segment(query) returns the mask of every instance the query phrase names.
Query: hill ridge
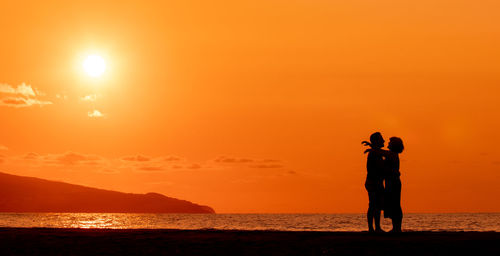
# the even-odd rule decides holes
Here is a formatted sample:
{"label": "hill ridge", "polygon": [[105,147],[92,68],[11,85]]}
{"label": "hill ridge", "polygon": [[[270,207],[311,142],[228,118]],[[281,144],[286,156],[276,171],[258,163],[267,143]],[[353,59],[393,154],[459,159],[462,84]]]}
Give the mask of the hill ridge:
{"label": "hill ridge", "polygon": [[216,213],[211,207],[197,204],[184,200],[170,197],[154,192],[150,192],[143,194],[129,193],[74,184],[61,181],[54,181],[33,177],[21,176],[0,172],[0,212],[98,212],[102,213],[106,212],[125,213]]}

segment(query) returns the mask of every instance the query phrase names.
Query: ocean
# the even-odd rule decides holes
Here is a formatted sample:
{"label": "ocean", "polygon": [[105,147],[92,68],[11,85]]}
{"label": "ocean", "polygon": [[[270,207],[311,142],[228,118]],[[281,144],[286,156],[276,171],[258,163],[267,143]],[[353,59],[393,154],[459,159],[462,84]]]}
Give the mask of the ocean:
{"label": "ocean", "polygon": [[[51,228],[95,228],[118,229],[215,229],[224,230],[270,230],[293,231],[366,231],[366,226],[365,214],[138,214],[116,213],[0,213],[0,227],[19,227],[30,228],[34,227]],[[410,213],[404,215],[403,224],[403,229],[407,231],[491,231],[500,232],[500,213],[464,213],[424,214]],[[385,230],[391,230],[390,220],[384,219],[382,225]]]}

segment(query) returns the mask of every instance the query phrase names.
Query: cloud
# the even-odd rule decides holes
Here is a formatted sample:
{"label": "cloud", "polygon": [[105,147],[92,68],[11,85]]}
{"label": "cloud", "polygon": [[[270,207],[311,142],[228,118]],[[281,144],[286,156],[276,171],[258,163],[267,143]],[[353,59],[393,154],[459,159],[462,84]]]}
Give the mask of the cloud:
{"label": "cloud", "polygon": [[243,158],[234,158],[221,156],[216,159],[213,161],[220,163],[245,163],[254,162],[254,160],[253,159]]}
{"label": "cloud", "polygon": [[93,118],[97,118],[104,117],[104,113],[103,115],[99,110],[94,109],[96,110],[90,111],[88,112],[88,116]]}
{"label": "cloud", "polygon": [[163,171],[166,169],[165,162],[164,162],[162,157],[155,157],[155,158],[138,154],[138,155],[125,156],[121,158],[122,163],[123,163],[130,168],[134,169],[138,171],[149,171],[147,172],[156,171]]}
{"label": "cloud", "polygon": [[183,160],[183,158],[176,156],[165,156],[164,158],[163,156],[163,161],[170,162],[175,161],[179,161]]}
{"label": "cloud", "polygon": [[280,160],[270,159],[265,159],[260,162],[268,163],[271,163],[280,162]]}
{"label": "cloud", "polygon": [[39,159],[40,155],[34,152],[30,152],[26,154],[25,154],[23,158],[26,159],[30,160]]}
{"label": "cloud", "polygon": [[5,146],[0,144],[0,150],[8,150],[8,147]]}
{"label": "cloud", "polygon": [[66,95],[56,94],[56,98],[66,100],[68,99],[68,96]]}
{"label": "cloud", "polygon": [[147,171],[162,171],[164,170],[163,167],[157,166],[142,166],[137,168],[138,170]]}
{"label": "cloud", "polygon": [[86,101],[95,102],[97,99],[97,95],[95,94],[90,94],[92,95],[87,95],[81,98],[82,101]]}
{"label": "cloud", "polygon": [[[81,153],[72,151],[58,154],[40,154],[36,152],[29,152],[25,154],[11,158],[6,158],[3,160],[13,159],[16,163],[34,168],[41,168],[48,167],[74,171],[81,170],[91,170],[94,172],[110,174],[124,171],[153,172],[158,172],[179,171],[183,170],[187,171],[219,169],[225,165],[213,165],[213,160],[209,160],[205,162],[195,162],[189,161],[185,158],[173,155],[153,156],[149,156],[140,154],[134,155],[127,155],[119,157],[106,157],[97,155]],[[251,160],[251,164],[258,165],[253,168],[276,168],[275,164],[269,164],[258,162]],[[240,166],[248,168],[247,164],[241,164]],[[245,160],[240,162],[246,163],[249,161]]]}
{"label": "cloud", "polygon": [[260,169],[269,168],[267,169],[276,168],[281,168],[285,167],[281,164],[280,165],[281,160],[269,159],[261,159],[241,158],[240,158],[220,156],[213,161],[221,165],[234,165],[232,166],[239,165],[237,166],[243,165],[250,168],[262,168]]}
{"label": "cloud", "polygon": [[42,92],[32,88],[31,86],[24,83],[16,87],[6,84],[0,84],[0,94],[10,95],[0,98],[0,106],[14,107],[17,108],[35,106],[33,105],[41,106],[53,104],[51,103],[53,102],[41,100],[36,97],[46,95]]}
{"label": "cloud", "polygon": [[101,169],[97,171],[98,173],[109,174],[116,174],[121,173],[117,170],[108,168],[104,168],[102,169]]}
{"label": "cloud", "polygon": [[18,165],[22,168],[51,168],[52,170],[71,171],[91,171],[96,173],[111,174],[126,172],[157,172],[180,171],[210,170],[212,167],[206,163],[198,163],[187,161],[186,158],[172,155],[156,156],[150,156],[138,154],[136,155],[127,155],[119,157],[108,157],[97,155],[81,153],[72,151],[63,153],[49,154],[42,154],[35,152],[29,152],[18,156],[2,158],[0,153],[0,162]]}
{"label": "cloud", "polygon": [[73,152],[66,152],[66,153],[58,155],[47,155],[43,157],[43,161],[48,164],[65,165],[99,165],[103,163],[103,158],[100,157],[95,155],[89,155]]}
{"label": "cloud", "polygon": [[44,101],[36,99],[17,97],[8,97],[0,99],[0,106],[15,107],[15,108],[28,107],[35,105],[41,106],[53,104],[52,102],[48,101]]}
{"label": "cloud", "polygon": [[201,167],[201,165],[197,164],[193,164],[186,166],[186,168],[191,169],[200,169]]}
{"label": "cloud", "polygon": [[31,96],[33,97],[37,95],[31,86],[24,83],[21,84],[16,87],[6,84],[0,84],[0,93],[9,94],[18,94],[27,97]]}
{"label": "cloud", "polygon": [[257,164],[255,165],[250,165],[247,167],[254,168],[270,169],[273,168],[282,168],[285,166],[278,164]]}
{"label": "cloud", "polygon": [[151,157],[140,155],[137,155],[133,156],[127,156],[120,158],[125,161],[144,162],[152,160],[151,159]]}
{"label": "cloud", "polygon": [[163,156],[153,157],[141,155],[134,155],[124,156],[120,158],[122,164],[128,168],[134,169],[138,171],[164,171],[184,169],[186,170],[189,169],[193,170],[196,169],[207,168],[207,166],[197,163],[189,162],[184,158],[177,156],[173,156],[171,155],[167,156]]}
{"label": "cloud", "polygon": [[76,167],[83,167],[88,168],[89,166],[94,167],[107,167],[110,163],[110,159],[99,156],[98,155],[86,154],[75,152],[69,151],[64,153],[58,154],[41,154],[34,152],[29,152],[23,155],[10,158],[20,163],[28,165],[42,167],[40,166],[60,167],[65,167],[69,166]]}

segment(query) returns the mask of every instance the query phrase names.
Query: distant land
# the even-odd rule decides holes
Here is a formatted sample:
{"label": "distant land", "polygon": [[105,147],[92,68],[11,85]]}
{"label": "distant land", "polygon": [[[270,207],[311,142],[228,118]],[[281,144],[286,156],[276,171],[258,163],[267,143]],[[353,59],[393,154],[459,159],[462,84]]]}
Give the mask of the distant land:
{"label": "distant land", "polygon": [[93,188],[61,182],[52,181],[31,177],[27,177],[8,174],[0,172],[0,212],[59,212],[114,213],[216,213],[211,207],[200,205],[187,201],[168,197],[158,193],[136,194]]}

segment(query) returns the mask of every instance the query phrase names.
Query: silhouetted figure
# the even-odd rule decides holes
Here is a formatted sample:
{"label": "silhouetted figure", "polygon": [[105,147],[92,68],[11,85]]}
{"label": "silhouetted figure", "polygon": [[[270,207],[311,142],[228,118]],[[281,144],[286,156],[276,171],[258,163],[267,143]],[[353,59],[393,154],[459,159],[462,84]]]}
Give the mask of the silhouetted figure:
{"label": "silhouetted figure", "polygon": [[[384,173],[384,163],[382,151],[380,150],[384,145],[384,140],[382,136],[378,131],[370,136],[370,143],[367,143],[374,149],[380,149],[371,151],[368,153],[367,162],[367,175],[365,183],[365,187],[368,193],[369,201],[369,205],[367,213],[367,217],[369,232],[383,232],[380,226],[380,216],[383,205],[384,193],[383,179]],[[373,223],[375,221],[375,228],[374,230]]]}
{"label": "silhouetted figure", "polygon": [[390,232],[401,232],[402,221],[403,215],[401,205],[401,190],[402,186],[400,178],[400,172],[399,170],[400,166],[399,155],[405,149],[401,139],[397,137],[391,137],[388,146],[389,151],[384,151],[385,161],[385,194],[384,217],[392,219],[393,228]]}
{"label": "silhouetted figure", "polygon": [[400,168],[399,154],[405,149],[402,140],[397,137],[391,137],[388,146],[388,150],[381,149],[380,147],[374,147],[373,142],[371,143],[364,141],[362,143],[373,148],[364,151],[370,154],[375,153],[382,155],[384,159],[383,168],[383,179],[385,180],[384,199],[384,204],[383,209],[385,218],[391,218],[393,227],[392,232],[401,232],[402,221],[403,215],[401,205],[401,184],[399,168]]}

